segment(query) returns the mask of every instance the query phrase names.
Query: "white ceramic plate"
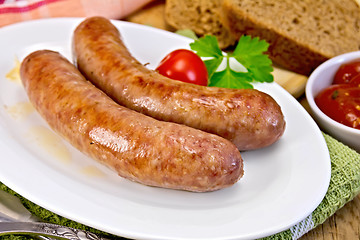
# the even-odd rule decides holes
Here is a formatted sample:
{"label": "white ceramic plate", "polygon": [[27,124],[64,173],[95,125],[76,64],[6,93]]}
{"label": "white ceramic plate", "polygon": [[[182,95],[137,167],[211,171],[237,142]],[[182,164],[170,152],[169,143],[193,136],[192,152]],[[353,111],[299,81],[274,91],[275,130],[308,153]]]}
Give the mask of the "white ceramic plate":
{"label": "white ceramic plate", "polygon": [[[71,60],[71,42],[72,32],[81,19],[65,18],[59,19],[39,20],[17,24],[0,29],[0,146],[1,157],[0,181],[35,203],[58,214],[79,222],[110,233],[126,237],[140,239],[244,239],[264,237],[287,229],[305,218],[318,206],[326,192],[330,178],[330,159],[326,144],[320,130],[312,119],[295,99],[277,84],[257,84],[256,88],[266,92],[273,96],[281,106],[287,122],[286,130],[281,140],[270,147],[260,150],[244,152],[245,176],[240,181],[230,188],[209,193],[195,193],[150,187],[128,181],[117,176],[114,172],[80,153],[52,132],[42,118],[31,108],[24,90],[19,82],[6,76],[15,65],[15,59],[21,60],[32,51],[40,49],[58,50]],[[154,68],[167,53],[176,48],[188,48],[189,39],[174,34],[149,27],[118,21],[113,22],[120,30],[126,44],[134,56],[144,63],[149,63],[149,68]]]}

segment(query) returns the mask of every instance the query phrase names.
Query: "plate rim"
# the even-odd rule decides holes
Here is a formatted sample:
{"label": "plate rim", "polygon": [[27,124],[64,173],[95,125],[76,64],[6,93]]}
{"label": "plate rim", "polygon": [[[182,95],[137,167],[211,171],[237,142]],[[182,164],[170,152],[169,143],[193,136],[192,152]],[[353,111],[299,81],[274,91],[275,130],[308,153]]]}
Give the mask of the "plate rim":
{"label": "plate rim", "polygon": [[[21,28],[27,25],[32,26],[40,25],[44,23],[49,24],[50,22],[64,24],[64,20],[68,24],[75,25],[76,22],[79,22],[85,18],[52,18],[50,19],[43,19],[33,20],[25,22],[17,23],[7,26],[0,28],[0,36],[4,34],[5,31],[11,30],[11,31],[19,27]],[[40,196],[34,196],[28,191],[12,181],[7,179],[0,179],[3,183],[12,189],[25,197],[31,201],[35,203],[40,202],[42,207],[44,205],[43,201]],[[185,37],[181,36],[159,29],[134,23],[127,22],[118,20],[112,20],[113,24],[114,22],[117,28],[121,25],[133,27],[140,29],[145,29],[164,34],[168,35],[172,37],[181,38],[185,41],[189,40]],[[322,145],[325,146],[329,161],[328,168],[329,168],[328,175],[328,181],[327,186],[323,193],[319,194],[318,198],[319,198],[317,206],[321,202],[326,193],[328,186],[330,182],[331,173],[330,162],[330,156],[324,138]],[[155,237],[159,239],[168,239],[169,236],[150,236],[146,234],[142,234],[134,232],[123,233],[127,236],[125,237],[138,238],[151,238]],[[268,232],[264,232],[259,235],[248,235],[251,237],[263,237],[269,234],[274,234],[275,232],[270,233]],[[303,114],[306,114],[306,118],[311,119],[315,124],[315,121],[307,113],[303,108]],[[277,232],[285,230],[290,226],[282,226],[282,228],[278,227]],[[55,209],[51,208],[49,210],[62,216],[61,212]],[[83,224],[84,220],[85,219],[76,219],[73,220]],[[94,226],[93,221],[87,220],[85,224],[89,224]],[[275,82],[276,88],[281,88],[280,90],[286,92],[277,84]],[[106,226],[102,226],[101,229],[106,229]],[[298,219],[297,222],[301,221],[303,219]],[[233,236],[234,239],[240,236]],[[322,134],[321,133],[320,128],[318,133]],[[112,232],[111,229],[106,231]],[[311,212],[316,208],[314,208],[309,212]],[[290,93],[285,92],[290,96]],[[297,102],[294,98],[293,100]],[[70,219],[74,219],[73,217]],[[227,236],[230,237],[231,240],[231,236]],[[1,123],[0,126],[1,129]]]}

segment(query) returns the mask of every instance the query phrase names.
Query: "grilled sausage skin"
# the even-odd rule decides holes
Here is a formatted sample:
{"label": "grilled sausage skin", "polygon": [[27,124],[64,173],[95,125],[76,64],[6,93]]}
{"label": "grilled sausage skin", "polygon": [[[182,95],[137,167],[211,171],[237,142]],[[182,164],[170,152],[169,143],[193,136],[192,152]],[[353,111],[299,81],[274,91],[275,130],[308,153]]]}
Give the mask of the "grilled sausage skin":
{"label": "grilled sausage skin", "polygon": [[78,68],[86,78],[120,104],[129,108],[160,120],[179,123],[221,136],[231,141],[241,150],[251,150],[269,146],[278,140],[283,134],[286,124],[280,107],[272,97],[260,91],[252,89],[229,89],[199,86],[194,84],[185,83],[167,78],[154,71],[145,67],[131,55],[121,39],[120,31],[108,20],[101,17],[89,17],[78,25],[74,32],[73,39],[73,49],[74,59]]}
{"label": "grilled sausage skin", "polygon": [[237,182],[243,175],[243,162],[237,147],[229,141],[216,135],[208,133],[182,125],[168,122],[159,121],[119,105],[85,79],[72,63],[56,52],[45,50],[41,50],[28,55],[22,62],[20,70],[21,79],[30,100],[36,109],[52,128],[66,139],[74,146],[84,153],[114,169],[121,177],[147,185],[160,187],[198,192],[213,191],[230,186]]}

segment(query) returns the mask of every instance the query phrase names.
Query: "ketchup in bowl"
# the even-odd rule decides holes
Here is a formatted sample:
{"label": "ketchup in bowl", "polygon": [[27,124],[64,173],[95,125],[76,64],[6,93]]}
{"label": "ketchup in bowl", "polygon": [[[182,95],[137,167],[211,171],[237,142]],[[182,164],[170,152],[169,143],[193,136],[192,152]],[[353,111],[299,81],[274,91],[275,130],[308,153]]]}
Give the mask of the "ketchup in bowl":
{"label": "ketchup in bowl", "polygon": [[360,59],[341,65],[337,71],[334,77],[332,84],[328,87],[322,90],[315,98],[315,102],[320,109],[328,116],[334,120],[340,123],[345,125],[356,129],[360,129]]}

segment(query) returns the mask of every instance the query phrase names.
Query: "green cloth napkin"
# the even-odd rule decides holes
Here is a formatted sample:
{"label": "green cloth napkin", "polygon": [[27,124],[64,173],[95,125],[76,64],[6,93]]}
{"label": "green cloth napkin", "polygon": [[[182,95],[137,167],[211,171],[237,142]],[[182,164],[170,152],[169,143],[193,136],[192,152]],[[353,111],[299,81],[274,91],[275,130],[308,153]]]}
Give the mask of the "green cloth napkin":
{"label": "green cloth napkin", "polygon": [[331,163],[331,176],[329,188],[324,198],[317,208],[306,218],[302,221],[289,229],[283,232],[262,239],[265,240],[280,240],[297,239],[324,222],[338,210],[360,193],[360,154],[341,143],[327,134],[323,134],[327,144],[330,153]]}
{"label": "green cloth napkin", "polygon": [[[328,190],[323,200],[320,204],[309,216],[299,223],[287,230],[271,236],[262,239],[266,240],[284,240],[297,239],[314,228],[322,223],[339,209],[354,198],[360,191],[360,154],[341,143],[325,133],[323,134],[330,152],[331,162],[331,178]],[[25,199],[0,182],[0,187],[5,190],[19,197],[25,206],[31,212],[39,217],[44,221],[80,229],[103,235],[105,237],[112,239],[122,239],[70,220],[55,214]],[[19,240],[28,240],[34,238],[23,236],[2,236],[0,239]]]}

